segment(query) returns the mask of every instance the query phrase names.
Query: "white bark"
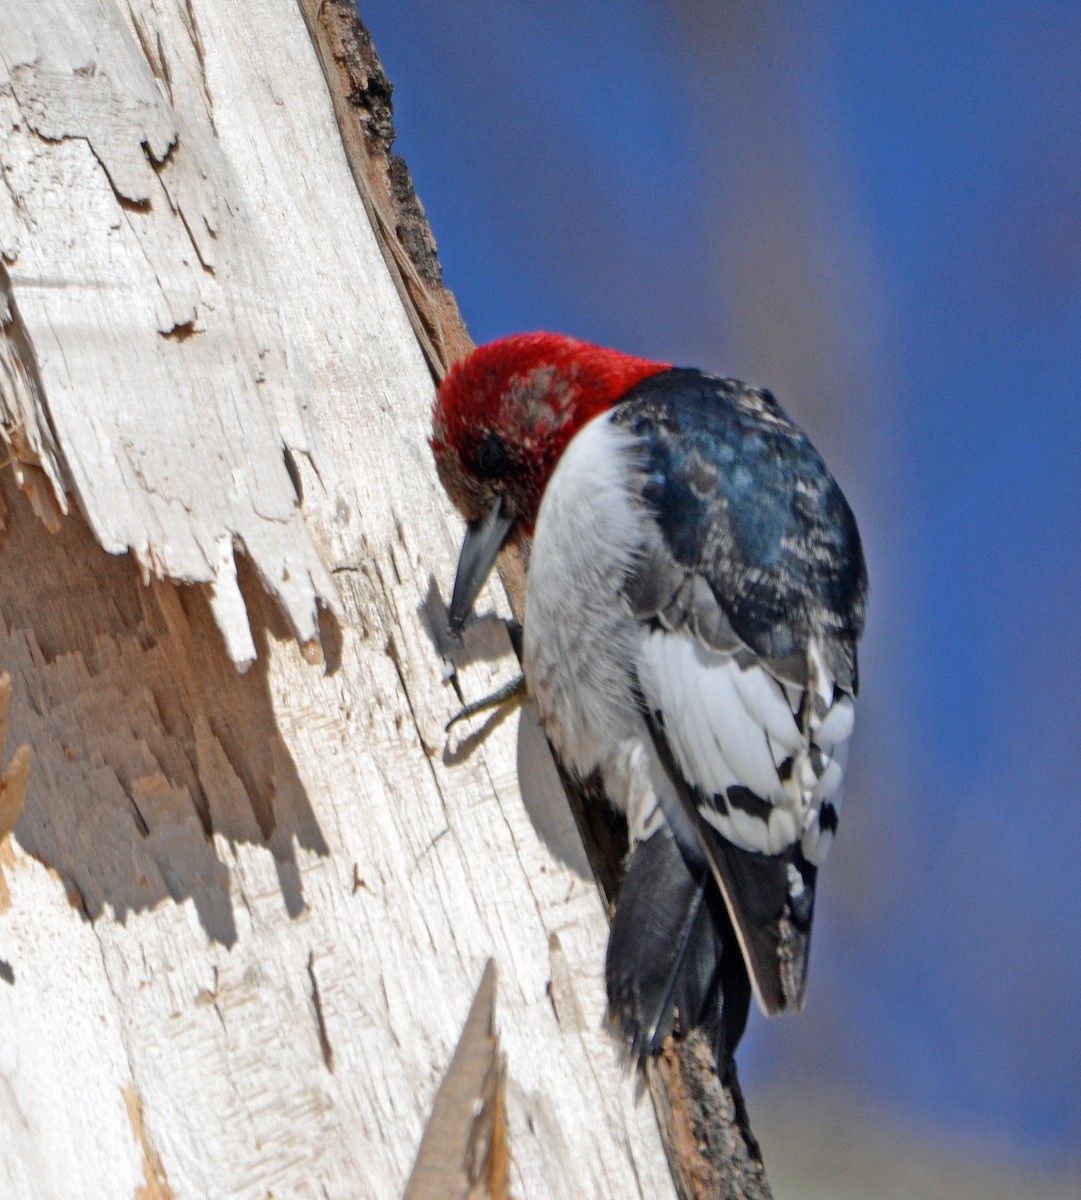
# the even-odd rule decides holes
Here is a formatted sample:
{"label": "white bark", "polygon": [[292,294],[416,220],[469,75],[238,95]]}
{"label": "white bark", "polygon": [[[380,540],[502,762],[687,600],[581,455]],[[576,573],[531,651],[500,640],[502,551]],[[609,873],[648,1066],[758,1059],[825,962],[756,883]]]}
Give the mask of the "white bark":
{"label": "white bark", "polygon": [[[431,639],[432,581],[447,587],[461,528],[438,489],[426,443],[431,381],[348,170],[319,66],[296,0],[0,0],[0,248],[9,273],[0,364],[0,424],[13,464],[2,472],[6,528],[0,536],[0,668],[12,674],[7,756],[22,742],[33,751],[25,802],[14,833],[0,841],[0,1195],[7,1197],[399,1197],[488,956],[497,963],[496,1025],[505,1057],[512,1192],[522,1198],[673,1194],[649,1103],[638,1103],[602,1023],[605,919],[547,749],[531,714],[491,721],[485,737],[447,746],[442,726],[458,705]],[[515,669],[505,635],[492,625],[473,635],[479,661],[460,675],[471,696],[483,694]],[[327,666],[313,665],[317,601],[337,613],[320,621]],[[284,448],[303,487],[298,507]]]}

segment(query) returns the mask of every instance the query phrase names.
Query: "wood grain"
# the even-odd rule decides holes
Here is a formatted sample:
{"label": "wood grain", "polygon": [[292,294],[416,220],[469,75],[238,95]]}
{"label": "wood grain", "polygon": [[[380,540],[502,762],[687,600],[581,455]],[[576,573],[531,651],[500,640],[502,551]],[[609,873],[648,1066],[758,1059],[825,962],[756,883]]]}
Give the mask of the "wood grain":
{"label": "wood grain", "polygon": [[[0,844],[0,1195],[7,1197],[399,1197],[486,961],[499,963],[509,1191],[519,1197],[673,1196],[654,1117],[621,1070],[603,1021],[605,918],[546,745],[528,711],[446,739],[442,728],[459,704],[433,644],[460,532],[435,479],[426,442],[433,379],[347,163],[320,66],[299,7],[288,0],[41,0],[33,7],[0,0],[0,247],[10,279],[0,423],[13,462],[0,472],[0,662],[11,677],[8,744],[32,747],[25,800],[13,834]],[[458,675],[466,699],[488,692],[517,669],[502,626],[490,622],[470,634],[474,661]],[[506,595],[491,588],[480,607],[506,616]]]}

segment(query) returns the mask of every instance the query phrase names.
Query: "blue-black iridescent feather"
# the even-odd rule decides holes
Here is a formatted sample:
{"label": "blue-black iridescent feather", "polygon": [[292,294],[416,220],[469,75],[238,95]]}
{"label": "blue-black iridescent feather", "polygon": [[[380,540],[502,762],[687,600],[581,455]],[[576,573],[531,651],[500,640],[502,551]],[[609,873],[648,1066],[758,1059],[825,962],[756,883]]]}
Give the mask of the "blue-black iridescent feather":
{"label": "blue-black iridescent feather", "polygon": [[[854,694],[857,687],[856,644],[862,629],[867,578],[859,535],[849,504],[815,448],[768,392],[694,370],[674,369],[653,376],[631,390],[610,418],[633,434],[641,451],[641,494],[656,522],[655,534],[621,589],[635,616],[666,630],[684,632],[747,666],[758,665],[778,679],[809,688],[809,647],[813,641],[838,689]],[[647,725],[680,802],[680,811],[666,811],[667,829],[634,848],[610,941],[607,968],[610,1000],[630,1038],[634,1057],[656,1050],[670,1028],[701,1028],[712,1041],[720,1065],[729,1061],[746,1022],[749,968],[766,1011],[777,1012],[802,1005],[817,870],[794,843],[775,855],[751,852],[726,840],[703,817],[703,812],[733,804],[766,822],[771,804],[741,786],[713,795],[683,778],[666,738],[664,714],[650,709],[640,695]],[[822,809],[823,828],[836,828],[836,810],[827,802]],[[671,869],[676,854],[683,858],[686,872]],[[736,929],[748,960],[745,967],[737,945]]]}
{"label": "blue-black iridescent feather", "polygon": [[648,450],[643,496],[653,509],[666,545],[676,563],[704,577],[736,634],[753,650],[767,658],[785,658],[803,651],[810,636],[820,633],[853,647],[862,627],[867,575],[854,516],[840,489],[807,436],[792,423],[769,392],[690,369],[675,369],[651,377],[630,391],[611,418],[637,436]]}

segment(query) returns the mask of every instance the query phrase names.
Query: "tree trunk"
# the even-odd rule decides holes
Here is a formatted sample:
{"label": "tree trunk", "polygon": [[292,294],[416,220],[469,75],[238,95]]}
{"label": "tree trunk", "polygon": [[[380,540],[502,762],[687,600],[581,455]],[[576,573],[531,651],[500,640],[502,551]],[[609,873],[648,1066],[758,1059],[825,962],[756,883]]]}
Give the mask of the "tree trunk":
{"label": "tree trunk", "polygon": [[[601,1026],[604,914],[593,885],[574,870],[574,836],[546,745],[530,719],[496,722],[485,738],[448,752],[442,726],[457,707],[429,629],[453,572],[458,528],[436,483],[426,442],[432,379],[347,164],[315,49],[298,4],[192,0],[0,2],[3,312],[2,423],[11,463],[3,476],[2,663],[12,678],[8,744],[31,746],[29,780],[15,832],[0,846],[0,1193],[7,1197],[399,1196],[488,958],[498,963],[497,1023],[508,1068],[504,1096],[513,1189],[519,1196],[671,1194],[649,1106],[636,1105]],[[481,661],[461,677],[478,695],[515,669],[505,637],[489,627]],[[517,788],[520,773],[566,851],[564,863],[543,842]],[[21,799],[20,760],[9,773],[1,813]]]}
{"label": "tree trunk", "polygon": [[[0,427],[9,460],[0,474],[0,670],[0,738],[6,725],[8,768],[0,784],[0,1195],[7,1197],[401,1197],[449,1196],[673,1196],[652,1107],[637,1100],[603,1024],[606,918],[549,751],[530,709],[447,738],[443,726],[460,705],[436,647],[461,529],[437,484],[426,443],[433,374],[468,346],[402,167],[387,157],[386,84],[348,5],[335,0],[0,0]],[[490,692],[518,669],[502,626],[480,623],[469,635],[470,664],[456,676],[465,700]],[[480,606],[509,614],[506,592],[493,586]]]}

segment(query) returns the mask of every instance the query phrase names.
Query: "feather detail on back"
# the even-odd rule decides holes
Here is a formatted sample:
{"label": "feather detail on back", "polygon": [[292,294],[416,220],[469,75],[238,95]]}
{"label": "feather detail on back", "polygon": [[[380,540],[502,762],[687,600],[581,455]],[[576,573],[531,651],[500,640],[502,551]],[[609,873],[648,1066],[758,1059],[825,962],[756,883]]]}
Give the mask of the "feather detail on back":
{"label": "feather detail on back", "polygon": [[803,1006],[816,874],[836,830],[851,731],[856,670],[855,638],[861,627],[865,578],[859,541],[846,502],[817,454],[768,394],[694,372],[674,372],[642,383],[613,416],[613,422],[634,432],[645,448],[640,492],[650,514],[644,540],[623,585],[624,601],[643,627],[635,660],[638,696],[658,755],[673,785],[681,815],[665,811],[671,825],[694,830],[684,855],[707,862],[722,895],[761,1007],[767,1014]]}

